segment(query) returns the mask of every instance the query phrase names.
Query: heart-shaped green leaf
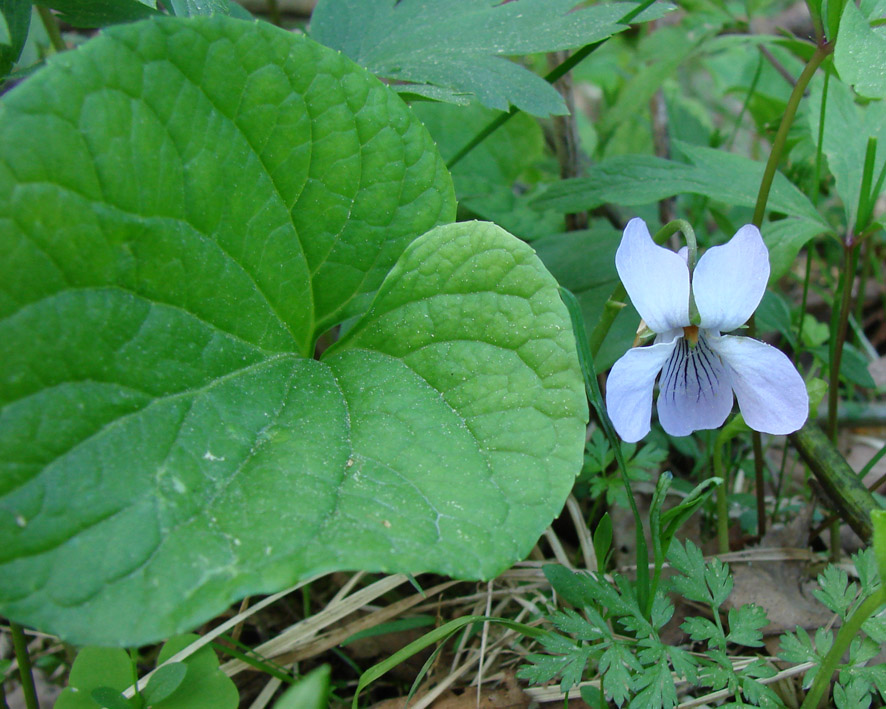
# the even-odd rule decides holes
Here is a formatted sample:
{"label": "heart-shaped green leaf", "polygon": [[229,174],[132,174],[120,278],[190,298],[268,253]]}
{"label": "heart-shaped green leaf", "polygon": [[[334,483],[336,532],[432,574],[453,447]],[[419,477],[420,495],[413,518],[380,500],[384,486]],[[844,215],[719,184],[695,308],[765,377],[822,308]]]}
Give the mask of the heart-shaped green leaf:
{"label": "heart-shaped green leaf", "polygon": [[[525,555],[561,505],[581,464],[586,407],[568,318],[552,279],[529,247],[491,224],[447,225],[415,238],[455,214],[450,177],[426,132],[395,93],[338,53],[271,26],[218,17],[166,18],[110,29],[9,92],[0,105],[0,533],[0,613],[80,643],[138,645],[193,627],[245,594],[274,591],[314,574],[339,569],[443,573],[488,578]],[[348,333],[318,360],[312,358],[319,335],[351,317]]]}

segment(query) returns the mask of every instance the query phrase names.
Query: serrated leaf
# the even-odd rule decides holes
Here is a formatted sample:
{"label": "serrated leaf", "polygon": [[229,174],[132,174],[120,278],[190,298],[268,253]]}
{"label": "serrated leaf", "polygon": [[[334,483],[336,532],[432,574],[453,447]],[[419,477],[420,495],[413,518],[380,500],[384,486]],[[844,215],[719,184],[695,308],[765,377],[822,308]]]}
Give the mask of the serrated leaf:
{"label": "serrated leaf", "polygon": [[594,606],[600,599],[602,589],[601,585],[606,583],[587,572],[573,571],[558,564],[550,564],[542,567],[542,571],[556,593],[570,604],[578,608]]}
{"label": "serrated leaf", "polygon": [[641,671],[642,667],[632,652],[624,646],[616,643],[607,648],[599,660],[599,672],[605,677],[604,690],[607,696],[620,706],[630,696],[632,683],[632,671],[637,672]]}
{"label": "serrated leaf", "polygon": [[667,651],[670,661],[676,673],[684,678],[691,683],[695,683],[697,679],[697,661],[693,655],[688,651],[678,647],[672,646],[668,646]]}
{"label": "serrated leaf", "polygon": [[867,709],[871,703],[870,685],[864,680],[860,678],[854,678],[845,686],[839,682],[835,683],[833,693],[835,706],[839,709]]}
{"label": "serrated leaf", "polygon": [[828,565],[818,577],[819,588],[813,591],[813,596],[830,610],[839,615],[845,620],[850,606],[855,600],[857,593],[857,586],[853,583],[849,583],[847,573],[835,565]]}
{"label": "serrated leaf", "polygon": [[59,12],[59,19],[73,26],[86,28],[107,26],[120,23],[132,22],[159,14],[156,9],[138,0],[40,0],[39,4],[53,9]]}
{"label": "serrated leaf", "polygon": [[581,682],[583,674],[590,657],[595,652],[592,646],[570,644],[566,646],[558,645],[563,654],[547,655],[531,654],[526,658],[534,664],[522,666],[518,671],[517,676],[537,684],[547,682],[558,677],[561,678],[561,691],[566,692],[572,687]]}
{"label": "serrated leaf", "polygon": [[883,60],[886,55],[886,38],[872,29],[868,21],[853,1],[844,5],[839,27],[839,34],[834,55],[834,63],[843,80],[855,87],[859,94],[871,98],[886,98],[886,65]]}
{"label": "serrated leaf", "polygon": [[729,632],[726,637],[726,641],[749,647],[759,647],[763,645],[761,629],[767,626],[769,622],[765,610],[761,607],[754,604],[745,604],[737,608],[730,608],[728,614]]}
{"label": "serrated leaf", "polygon": [[701,617],[689,617],[680,626],[690,637],[694,641],[705,641],[722,636],[718,628],[711,620]]}
{"label": "serrated leaf", "polygon": [[729,569],[728,564],[721,562],[718,558],[714,558],[707,564],[705,569],[704,578],[711,592],[711,600],[712,604],[715,609],[722,605],[731,593],[733,586],[733,581]]}
{"label": "serrated leaf", "polygon": [[873,531],[872,540],[872,546],[861,550],[850,557],[858,576],[862,594],[870,595],[880,586],[880,575],[878,571],[878,563],[876,554],[879,547],[877,537],[877,525],[882,524],[886,533],[886,519],[882,523],[877,521],[884,516],[883,510],[873,510],[871,514]]}
{"label": "serrated leaf", "polygon": [[563,632],[574,636],[576,639],[589,641],[598,640],[609,634],[608,628],[604,624],[602,628],[599,624],[593,625],[572,609],[567,609],[563,611],[558,611],[551,615],[549,619],[553,625]]}
{"label": "serrated leaf", "polygon": [[[411,86],[434,85],[462,94],[472,94],[486,107],[506,111],[511,104],[533,115],[566,114],[567,110],[562,98],[546,81],[505,57],[575,48],[604,39],[627,28],[617,23],[633,6],[626,3],[596,5],[571,12],[578,3],[574,0],[520,0],[518,4],[502,3],[497,0],[436,0],[432,3],[415,0],[320,0],[312,14],[311,34],[317,41],[339,50],[377,75],[399,82],[407,82],[403,90],[414,90]],[[644,19],[662,14],[659,7]]]}
{"label": "serrated leaf", "polygon": [[796,633],[785,633],[780,636],[780,648],[778,657],[786,661],[795,663],[812,662],[820,662],[823,653],[817,652],[806,630],[798,626]]}
{"label": "serrated leaf", "polygon": [[711,592],[706,583],[705,576],[707,570],[701,550],[688,539],[684,547],[678,540],[674,540],[670,546],[667,557],[673,567],[681,573],[673,577],[670,581],[672,588],[680,593],[688,599],[704,603],[710,603],[712,598]]}
{"label": "serrated leaf", "polygon": [[[338,53],[272,26],[218,17],[166,18],[108,30],[8,93],[0,107],[0,282],[2,482],[0,601],[3,614],[74,640],[137,645],[192,627],[246,594],[271,592],[323,571],[359,568],[489,578],[524,556],[560,508],[581,465],[587,407],[569,319],[554,281],[528,247],[491,224],[463,223],[420,234],[455,214],[451,181],[428,135],[395,94]],[[316,339],[336,323],[361,315],[342,340],[312,360]]]}
{"label": "serrated leaf", "polygon": [[640,690],[628,705],[633,709],[658,709],[665,707],[669,709],[677,704],[676,689],[669,665],[665,662],[661,662],[649,667],[645,668],[644,672],[635,675],[632,684],[635,691]]}
{"label": "serrated leaf", "polygon": [[673,604],[667,596],[660,593],[656,593],[653,603],[651,613],[651,619],[653,627],[658,631],[670,620],[674,613],[675,608]]}

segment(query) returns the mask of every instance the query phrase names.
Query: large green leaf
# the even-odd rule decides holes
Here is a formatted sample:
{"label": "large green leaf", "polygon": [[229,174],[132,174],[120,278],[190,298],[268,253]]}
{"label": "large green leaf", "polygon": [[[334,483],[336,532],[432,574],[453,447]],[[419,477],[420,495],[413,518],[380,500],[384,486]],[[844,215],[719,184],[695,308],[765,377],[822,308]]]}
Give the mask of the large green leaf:
{"label": "large green leaf", "polygon": [[[840,22],[839,33],[834,56],[835,65],[843,79],[855,87],[858,92],[866,97],[886,98],[886,35],[873,29],[863,13],[854,2],[846,2]],[[869,18],[880,20],[879,15]]]}
{"label": "large green leaf", "polygon": [[34,0],[37,4],[57,10],[60,14],[60,19],[74,26],[81,27],[101,27],[113,24],[135,21],[158,14],[155,2],[152,7],[148,3],[138,0]]}
{"label": "large green leaf", "polygon": [[[581,464],[586,408],[569,322],[554,281],[528,247],[495,226],[475,223],[446,226],[415,237],[454,215],[452,183],[427,133],[394,92],[339,54],[269,25],[218,17],[159,19],[106,31],[77,50],[57,57],[0,102],[0,537],[0,613],[80,643],[137,645],[195,626],[245,594],[271,592],[313,574],[340,569],[445,573],[470,578],[488,578],[526,554],[560,507]],[[312,360],[320,333],[367,310],[343,340]]]}
{"label": "large green leaf", "polygon": [[[868,140],[874,137],[877,141],[877,150],[873,164],[875,178],[886,161],[886,102],[878,101],[872,102],[865,107],[858,106],[851,90],[846,84],[834,78],[829,81],[821,148],[827,158],[828,166],[834,177],[836,190],[844,205],[847,223],[855,224],[857,215]],[[814,81],[810,89],[808,129],[814,141],[818,140],[823,88],[823,81]]]}
{"label": "large green leaf", "polygon": [[[509,56],[570,49],[605,39],[627,28],[617,22],[634,7],[631,3],[600,4],[573,12],[578,0],[521,0],[515,4],[495,0],[343,0],[320,0],[312,16],[311,34],[317,41],[339,50],[378,75],[397,81],[399,89],[451,101],[473,95],[487,107],[506,111],[511,104],[533,115],[564,114],[568,112],[560,94],[540,77],[505,58]],[[658,18],[670,7],[660,2],[637,21]]]}
{"label": "large green leaf", "polygon": [[216,14],[230,14],[231,10],[229,4],[229,0],[169,0],[170,9],[174,15],[181,16],[209,15]]}
{"label": "large green leaf", "polygon": [[[594,208],[603,204],[642,205],[684,193],[698,194],[733,205],[754,207],[765,165],[736,154],[674,141],[675,148],[689,159],[689,164],[647,155],[628,155],[609,158],[591,168],[589,177],[565,180],[553,186],[533,203],[540,209],[558,209],[564,212],[573,212]],[[780,173],[776,173],[768,203],[768,208],[824,225],[821,217],[806,197]]]}

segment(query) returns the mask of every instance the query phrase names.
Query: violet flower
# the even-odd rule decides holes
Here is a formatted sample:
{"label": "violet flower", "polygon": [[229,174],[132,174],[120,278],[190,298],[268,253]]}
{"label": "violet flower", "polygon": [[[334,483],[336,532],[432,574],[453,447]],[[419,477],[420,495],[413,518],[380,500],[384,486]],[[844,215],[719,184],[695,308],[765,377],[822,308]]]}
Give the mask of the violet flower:
{"label": "violet flower", "polygon": [[782,435],[799,430],[808,416],[808,398],[804,381],[789,359],[780,350],[750,338],[720,334],[734,330],[747,321],[762,299],[770,272],[768,252],[757,227],[744,225],[727,244],[707,249],[691,274],[685,256],[655,245],[643,220],[635,218],[628,223],[616,255],[617,270],[632,302],[650,330],[657,333],[653,345],[631,349],[614,364],[607,378],[606,409],[619,435],[627,442],[637,442],[649,432],[654,384],[661,373],[657,403],[659,421],[666,432],[675,437],[721,426],[733,408],[733,391],[746,424],[759,432]]}

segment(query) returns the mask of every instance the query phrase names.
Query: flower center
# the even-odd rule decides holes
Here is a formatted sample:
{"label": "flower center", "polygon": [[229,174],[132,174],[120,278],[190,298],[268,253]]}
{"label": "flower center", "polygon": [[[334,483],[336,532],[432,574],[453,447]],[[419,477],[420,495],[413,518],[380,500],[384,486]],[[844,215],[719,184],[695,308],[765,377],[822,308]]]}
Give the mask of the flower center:
{"label": "flower center", "polygon": [[699,334],[699,330],[698,326],[694,325],[690,325],[683,328],[684,332],[684,337],[689,343],[691,347],[695,347],[697,345]]}

